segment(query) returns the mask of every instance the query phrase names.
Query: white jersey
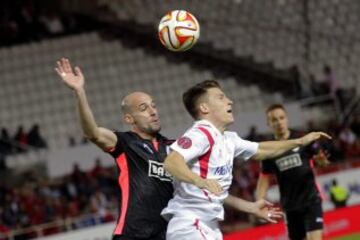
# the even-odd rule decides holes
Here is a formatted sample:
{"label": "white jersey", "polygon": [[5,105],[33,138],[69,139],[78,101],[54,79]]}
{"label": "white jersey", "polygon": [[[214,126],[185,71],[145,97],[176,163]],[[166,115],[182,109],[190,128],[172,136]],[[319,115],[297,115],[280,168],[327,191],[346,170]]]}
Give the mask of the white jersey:
{"label": "white jersey", "polygon": [[174,216],[196,216],[205,221],[223,220],[224,216],[223,202],[228,195],[228,191],[232,181],[232,175],[233,161],[234,157],[240,156],[247,160],[255,154],[258,148],[258,143],[246,141],[242,139],[234,132],[225,131],[223,134],[209,122],[205,120],[201,120],[196,122],[184,135],[171,145],[171,149],[174,150],[183,156],[189,168],[195,173],[206,179],[216,179],[225,191],[217,196],[205,190],[202,190],[192,184],[180,182],[175,179],[174,184],[174,197],[169,202],[167,207],[162,211],[162,215],[168,219]]}

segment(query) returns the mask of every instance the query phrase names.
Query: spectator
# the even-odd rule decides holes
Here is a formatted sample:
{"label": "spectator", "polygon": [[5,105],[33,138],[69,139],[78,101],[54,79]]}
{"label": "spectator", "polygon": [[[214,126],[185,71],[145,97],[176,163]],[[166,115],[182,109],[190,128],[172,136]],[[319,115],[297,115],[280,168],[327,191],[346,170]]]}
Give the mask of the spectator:
{"label": "spectator", "polygon": [[324,82],[327,84],[328,88],[328,93],[335,98],[338,90],[338,82],[333,72],[331,67],[329,65],[325,65],[323,69],[324,78]]}
{"label": "spectator", "polygon": [[48,35],[52,36],[56,36],[64,33],[65,30],[64,27],[63,23],[59,16],[57,15],[53,12],[48,12],[48,13],[41,17],[39,18],[42,20],[40,20],[44,26],[46,30]]}
{"label": "spectator", "polygon": [[106,170],[105,169],[102,165],[101,163],[101,159],[100,158],[96,158],[95,162],[95,166],[94,167],[90,172],[91,177],[96,178],[97,178],[105,174]]}
{"label": "spectator", "polygon": [[350,147],[351,146],[355,143],[357,137],[353,131],[347,126],[346,126],[340,131],[339,136],[339,138],[342,144],[343,148],[345,151],[346,152]]}
{"label": "spectator", "polygon": [[82,194],[86,194],[86,198],[91,192],[91,183],[88,178],[85,172],[84,172],[80,169],[78,164],[75,163],[73,167],[73,171],[70,177],[71,180],[74,184],[78,195]]}
{"label": "spectator", "polygon": [[293,83],[293,93],[297,94],[297,97],[300,98],[305,97],[305,86],[303,86],[304,82],[302,79],[299,69],[297,65],[293,65],[290,69],[291,79],[292,77]]}
{"label": "spectator", "polygon": [[1,130],[0,145],[0,155],[1,153],[6,156],[7,155],[13,152],[13,148],[10,137],[9,136],[8,132],[6,128],[2,128]]}
{"label": "spectator", "polygon": [[6,160],[5,161],[5,156],[1,151],[0,153],[0,173],[5,170],[7,169]]}
{"label": "spectator", "polygon": [[360,113],[358,116],[357,114],[351,124],[351,129],[358,137],[360,134]]}
{"label": "spectator", "polygon": [[336,179],[333,179],[332,181],[332,185],[330,189],[330,194],[331,200],[335,207],[336,208],[338,208],[345,207],[350,195],[347,189],[339,185],[338,184]]}
{"label": "spectator", "polygon": [[17,10],[15,19],[19,27],[19,33],[21,41],[24,41],[39,40],[42,32],[40,24],[38,20],[37,11],[36,13],[35,8],[32,0],[26,0],[28,1],[23,1],[23,2],[20,7],[20,10]]}
{"label": "spectator", "polygon": [[15,133],[14,139],[18,145],[16,148],[17,152],[22,152],[26,151],[26,148],[28,144],[28,137],[26,133],[25,133],[22,125],[20,125],[17,130],[16,135]]}
{"label": "spectator", "polygon": [[360,139],[358,138],[357,138],[354,144],[351,145],[347,147],[345,154],[346,154],[346,158],[350,158],[359,157],[360,155]]}
{"label": "spectator", "polygon": [[91,212],[96,213],[97,213],[102,217],[106,216],[106,215],[108,211],[107,206],[108,206],[108,202],[104,193],[99,189],[97,189],[90,199],[91,208]]}
{"label": "spectator", "polygon": [[3,210],[1,206],[0,208],[0,240],[6,240],[7,238],[1,236],[3,234],[9,233],[10,231],[10,230],[4,223],[1,216],[2,216],[2,215]]}
{"label": "spectator", "polygon": [[36,148],[46,148],[47,146],[47,144],[44,139],[41,135],[40,133],[39,126],[38,124],[34,124],[30,131],[29,130],[28,137],[28,144]]}

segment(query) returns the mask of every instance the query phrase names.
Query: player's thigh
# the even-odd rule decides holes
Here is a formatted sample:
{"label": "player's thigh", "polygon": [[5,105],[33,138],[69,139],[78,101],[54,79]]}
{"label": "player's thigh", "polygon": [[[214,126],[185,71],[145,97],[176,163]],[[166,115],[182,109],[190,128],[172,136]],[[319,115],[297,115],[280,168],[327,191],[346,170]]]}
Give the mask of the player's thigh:
{"label": "player's thigh", "polygon": [[322,239],[323,219],[323,213],[321,203],[319,202],[320,203],[315,203],[311,205],[306,208],[305,217],[305,227],[307,234],[307,239],[310,240],[317,240]]}
{"label": "player's thigh", "polygon": [[313,231],[307,232],[306,236],[306,240],[321,240],[322,238],[322,230],[315,230]]}
{"label": "player's thigh", "polygon": [[166,240],[187,240],[191,239],[218,240],[223,240],[221,232],[218,228],[212,228],[207,225],[196,218],[173,217],[169,222],[166,236]]}
{"label": "player's thigh", "polygon": [[302,212],[300,211],[287,211],[285,214],[285,220],[286,222],[289,239],[294,240],[302,240],[306,238],[306,233],[304,221],[304,217]]}

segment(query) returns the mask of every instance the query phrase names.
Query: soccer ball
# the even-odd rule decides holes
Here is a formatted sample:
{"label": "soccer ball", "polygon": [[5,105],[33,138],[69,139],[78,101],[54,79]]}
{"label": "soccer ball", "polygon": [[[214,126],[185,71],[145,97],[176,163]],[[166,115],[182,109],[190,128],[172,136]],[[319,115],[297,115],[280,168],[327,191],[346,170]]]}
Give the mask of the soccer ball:
{"label": "soccer ball", "polygon": [[172,51],[185,51],[189,49],[196,43],[199,38],[200,32],[200,27],[198,22],[196,18],[190,13],[184,10],[175,10],[166,14],[161,20],[158,28],[159,38],[162,44],[168,49]]}

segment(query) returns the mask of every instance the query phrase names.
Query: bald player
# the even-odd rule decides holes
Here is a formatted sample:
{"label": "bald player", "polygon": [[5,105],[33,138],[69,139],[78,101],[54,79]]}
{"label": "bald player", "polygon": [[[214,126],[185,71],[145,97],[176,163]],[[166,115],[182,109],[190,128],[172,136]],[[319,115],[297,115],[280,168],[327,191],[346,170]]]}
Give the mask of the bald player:
{"label": "bald player", "polygon": [[141,92],[134,92],[126,96],[122,102],[123,121],[131,127],[130,131],[124,132],[112,131],[97,125],[87,100],[84,87],[85,79],[79,67],[73,69],[68,59],[63,58],[57,62],[56,71],[66,85],[74,91],[76,97],[81,126],[85,136],[96,145],[113,156],[119,170],[118,183],[121,194],[121,199],[119,203],[119,216],[112,240],[139,240],[143,239],[154,240],[165,240],[167,223],[160,215],[162,209],[166,207],[173,194],[172,177],[163,169],[163,162],[168,153],[171,141],[159,134],[161,127],[158,113],[155,102],[148,94]]}

